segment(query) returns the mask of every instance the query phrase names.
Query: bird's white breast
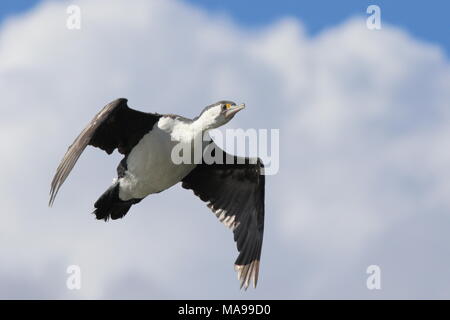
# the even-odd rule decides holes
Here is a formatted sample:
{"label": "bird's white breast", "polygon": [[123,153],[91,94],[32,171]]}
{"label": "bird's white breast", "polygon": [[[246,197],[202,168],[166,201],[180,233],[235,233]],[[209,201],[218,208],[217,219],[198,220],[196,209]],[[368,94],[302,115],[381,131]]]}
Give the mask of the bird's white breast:
{"label": "bird's white breast", "polygon": [[185,143],[190,143],[197,133],[195,129],[189,123],[175,119],[171,117],[161,117],[158,122],[149,133],[146,134],[133,149],[128,156],[127,163],[127,170],[124,177],[119,179],[120,185],[120,191],[119,195],[122,200],[137,199],[143,198],[150,194],[162,191],[172,186],[177,183],[189,173],[195,166],[195,164],[175,164],[172,160],[171,156],[173,147],[180,142]]}

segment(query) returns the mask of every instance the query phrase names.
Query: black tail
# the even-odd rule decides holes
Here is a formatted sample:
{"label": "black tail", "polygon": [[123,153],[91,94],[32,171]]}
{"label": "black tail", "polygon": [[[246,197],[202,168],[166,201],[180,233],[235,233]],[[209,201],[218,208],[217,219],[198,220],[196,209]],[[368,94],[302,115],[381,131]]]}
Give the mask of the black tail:
{"label": "black tail", "polygon": [[94,204],[95,210],[92,214],[95,214],[97,219],[100,220],[102,219],[106,221],[110,218],[114,220],[124,217],[129,210],[132,205],[139,202],[142,199],[135,199],[124,201],[119,198],[119,183],[116,183],[109,188],[108,188]]}

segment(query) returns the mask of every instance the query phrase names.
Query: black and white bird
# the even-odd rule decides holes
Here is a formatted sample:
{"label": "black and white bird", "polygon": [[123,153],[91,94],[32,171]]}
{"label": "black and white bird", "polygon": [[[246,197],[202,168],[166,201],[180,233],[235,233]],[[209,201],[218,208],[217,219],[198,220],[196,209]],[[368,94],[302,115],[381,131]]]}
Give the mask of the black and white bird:
{"label": "black and white bird", "polygon": [[123,218],[132,205],[136,204],[149,195],[163,191],[180,182],[183,188],[190,189],[209,207],[222,223],[233,230],[239,254],[235,262],[235,266],[241,286],[247,289],[251,281],[256,288],[258,277],[264,229],[264,196],[265,180],[262,161],[258,159],[233,156],[220,149],[212,140],[202,145],[204,150],[212,146],[214,156],[219,152],[219,158],[223,161],[191,163],[175,163],[172,158],[172,151],[175,145],[182,143],[188,145],[211,129],[217,128],[227,123],[245,106],[229,101],[220,101],[205,108],[199,116],[193,119],[171,114],[145,113],[128,108],[126,99],[122,98],[109,103],[97,114],[69,147],[58,168],[51,184],[49,205],[52,205],[61,186],[68,176],[84,149],[89,145],[100,148],[110,155],[116,148],[124,157],[117,169],[117,177],[109,187],[94,204],[96,218],[106,220]]}

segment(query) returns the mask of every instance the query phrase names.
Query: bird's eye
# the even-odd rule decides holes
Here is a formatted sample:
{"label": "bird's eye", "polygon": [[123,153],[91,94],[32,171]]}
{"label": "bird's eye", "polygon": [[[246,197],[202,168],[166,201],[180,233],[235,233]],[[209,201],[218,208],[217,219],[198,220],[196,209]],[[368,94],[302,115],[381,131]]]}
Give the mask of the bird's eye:
{"label": "bird's eye", "polygon": [[228,105],[227,104],[223,104],[222,106],[222,110],[225,111],[228,107]]}

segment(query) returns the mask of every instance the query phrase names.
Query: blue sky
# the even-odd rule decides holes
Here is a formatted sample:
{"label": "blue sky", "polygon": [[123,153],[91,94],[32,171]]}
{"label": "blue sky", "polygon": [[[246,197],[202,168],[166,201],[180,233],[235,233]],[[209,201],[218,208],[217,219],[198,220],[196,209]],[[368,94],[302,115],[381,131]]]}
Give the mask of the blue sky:
{"label": "blue sky", "polygon": [[382,20],[405,28],[414,35],[432,42],[438,43],[445,47],[447,53],[450,52],[450,39],[449,35],[450,25],[448,18],[448,13],[450,9],[450,2],[444,0],[422,1],[409,1],[405,0],[387,1],[348,0],[342,1],[301,1],[293,0],[275,1],[271,0],[251,1],[241,1],[237,0],[221,1],[195,0],[185,0],[191,3],[213,10],[226,12],[231,15],[240,23],[251,25],[263,25],[285,16],[294,16],[301,19],[305,24],[308,32],[314,34],[325,28],[342,22],[349,17],[357,15],[364,16],[368,6],[372,4],[379,5],[382,11]]}
{"label": "blue sky", "polygon": [[[262,26],[273,22],[281,17],[294,16],[301,19],[305,25],[308,32],[312,34],[319,32],[324,28],[332,26],[344,21],[348,18],[356,15],[363,16],[368,5],[373,4],[380,5],[382,12],[382,21],[403,27],[415,36],[430,42],[436,43],[442,46],[448,56],[450,51],[450,26],[448,15],[450,8],[450,2],[445,0],[417,1],[398,0],[394,1],[376,1],[356,0],[334,1],[326,0],[308,1],[286,0],[278,1],[270,0],[248,1],[232,0],[222,1],[200,0],[184,0],[184,1],[215,12],[223,12],[232,16],[234,20],[240,24],[248,26]],[[0,21],[9,15],[22,12],[38,4],[41,0],[8,0],[0,2]]]}

